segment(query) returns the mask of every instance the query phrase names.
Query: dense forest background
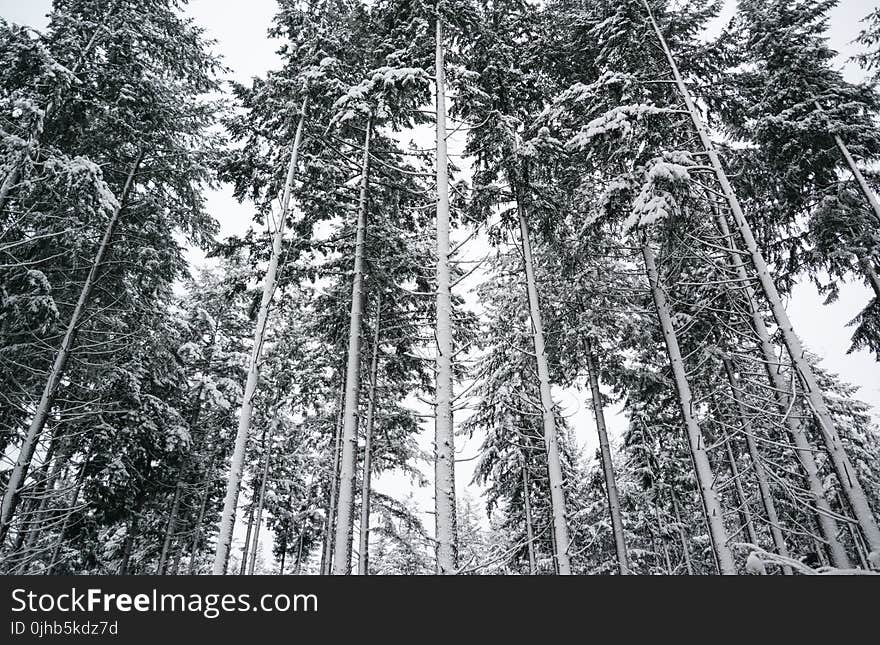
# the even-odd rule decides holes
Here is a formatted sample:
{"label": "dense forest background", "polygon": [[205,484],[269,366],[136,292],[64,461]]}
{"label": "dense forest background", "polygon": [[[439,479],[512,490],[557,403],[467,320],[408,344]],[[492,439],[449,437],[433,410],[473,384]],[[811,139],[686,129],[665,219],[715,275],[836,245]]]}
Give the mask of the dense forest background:
{"label": "dense forest background", "polygon": [[[0,479],[0,567],[5,573],[713,574],[865,573],[880,566],[880,438],[876,362],[880,357],[880,207],[878,203],[880,12],[866,5],[857,40],[842,57],[828,45],[828,19],[842,10],[834,1],[589,0],[580,2],[279,0],[264,19],[269,38],[236,60],[266,59],[270,69],[234,70],[197,17],[206,11],[180,0],[54,0],[46,21],[0,21]],[[850,384],[828,365],[846,365]],[[841,299],[856,310],[840,321]],[[804,345],[807,328],[822,347]]]}

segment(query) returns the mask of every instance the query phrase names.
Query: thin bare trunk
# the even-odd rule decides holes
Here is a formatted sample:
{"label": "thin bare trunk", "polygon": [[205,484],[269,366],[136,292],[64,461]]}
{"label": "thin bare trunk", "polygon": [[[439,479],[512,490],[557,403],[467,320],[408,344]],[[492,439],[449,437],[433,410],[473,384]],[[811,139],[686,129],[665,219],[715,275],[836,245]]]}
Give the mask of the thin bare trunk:
{"label": "thin bare trunk", "polygon": [[76,507],[84,481],[89,460],[86,458],[81,465],[70,501],[55,544],[50,559],[50,563],[47,571],[47,575],[53,575],[57,567],[66,532],[70,524],[71,517],[76,511]]}
{"label": "thin bare trunk", "polygon": [[[667,526],[660,516],[658,508],[659,502],[655,493],[655,498],[653,506],[655,517],[657,527],[662,536],[661,540],[663,548],[663,552],[667,575],[672,575],[673,571],[668,545],[667,532]],[[656,531],[652,531],[652,540],[656,555]],[[693,575],[689,559],[686,561],[688,569],[688,574]]]}
{"label": "thin bare trunk", "polygon": [[157,575],[166,575],[167,561],[171,546],[177,527],[177,519],[183,488],[183,482],[178,482],[176,486],[169,518],[167,524],[158,566],[157,571]]}
{"label": "thin bare trunk", "polygon": [[758,279],[780,331],[794,367],[803,383],[807,402],[819,426],[832,465],[851,508],[872,550],[880,552],[880,527],[870,507],[866,494],[844,449],[820,387],[799,338],[796,334],[771,275],[769,269],[722,164],[697,107],[681,76],[674,58],[651,11],[647,0],[645,0],[651,23],[672,71],[678,90],[686,105],[695,129],[700,139],[730,209],[731,214],[749,255]]}
{"label": "thin bare trunk", "polygon": [[364,453],[362,471],[362,478],[360,528],[358,574],[367,576],[369,572],[369,540],[371,497],[371,465],[372,437],[374,428],[376,393],[378,374],[378,363],[381,319],[381,293],[378,291],[374,324],[374,332],[370,371],[370,387],[366,420]]}
{"label": "thin bare trunk", "polygon": [[180,560],[183,556],[183,549],[178,546],[174,548],[174,559],[171,563],[168,575],[176,576],[178,571],[180,570]]}
{"label": "thin bare trunk", "polygon": [[785,393],[788,387],[781,371],[780,361],[776,356],[765,321],[758,307],[757,300],[749,281],[748,276],[725,217],[720,212],[716,212],[716,219],[718,226],[730,249],[729,259],[737,274],[738,281],[742,284],[752,320],[752,326],[757,336],[769,381],[773,388],[778,410],[783,415],[815,507],[820,530],[829,547],[835,566],[842,568],[850,567],[848,557],[838,537],[838,527],[825,494],[813,448],[804,429],[792,415],[789,409],[789,400]]}
{"label": "thin bare trunk", "polygon": [[273,239],[270,261],[264,278],[262,298],[257,318],[253,344],[244,391],[234,449],[229,471],[223,510],[219,526],[213,569],[213,575],[223,575],[226,569],[232,537],[244,463],[246,446],[252,418],[253,402],[259,380],[261,354],[271,301],[275,290],[278,265],[282,247],[284,228],[289,209],[307,107],[307,99],[303,99],[284,187],[281,209]]}
{"label": "thin bare trunk", "polygon": [[343,412],[342,405],[345,387],[343,378],[337,398],[337,416],[334,440],[333,459],[330,486],[330,496],[327,511],[327,515],[322,554],[321,575],[329,575],[332,563],[334,542],[333,537],[337,504],[336,499],[339,468],[342,430]]}
{"label": "thin bare trunk", "polygon": [[528,546],[529,575],[535,575],[537,570],[535,553],[533,525],[530,496],[530,487],[527,463],[522,450],[520,450],[520,458],[522,466],[523,492],[523,496],[526,530],[526,535]]}
{"label": "thin bare trunk", "polygon": [[20,565],[19,573],[24,574],[29,563],[27,553],[37,542],[42,529],[41,524],[46,506],[54,488],[55,480],[60,472],[62,465],[62,459],[54,457],[59,440],[56,430],[51,439],[41,466],[41,472],[37,479],[37,484],[28,510],[23,512],[21,529],[17,533],[15,543],[10,553],[16,553],[23,549]]}
{"label": "thin bare trunk", "polygon": [[571,571],[568,550],[569,542],[564,490],[564,481],[560,457],[554,409],[551,390],[549,367],[546,354],[542,319],[535,275],[528,222],[522,201],[518,199],[517,207],[532,329],[542,411],[543,426],[549,479],[553,528],[558,550],[555,554],[558,564],[559,575],[570,575]]}
{"label": "thin bare trunk", "polygon": [[286,537],[282,543],[281,553],[279,565],[279,570],[278,575],[284,575],[284,571],[287,551],[288,546]]}
{"label": "thin bare trunk", "polygon": [[241,560],[239,570],[239,575],[245,575],[247,568],[247,564],[250,551],[250,546],[256,505],[255,500],[252,500],[248,513],[248,520],[245,538],[242,549]]}
{"label": "thin bare trunk", "polygon": [[364,253],[367,230],[368,201],[372,118],[368,118],[364,143],[353,275],[346,377],[342,439],[342,452],[339,479],[339,499],[337,510],[334,553],[332,570],[334,575],[347,575],[351,570],[351,536],[353,529],[359,413],[361,346],[361,335],[363,307]]}
{"label": "thin bare trunk", "polygon": [[302,558],[303,542],[303,533],[301,530],[298,540],[298,544],[296,561],[294,569],[294,575],[300,575],[301,573]]}
{"label": "thin bare trunk", "polygon": [[[875,194],[868,184],[863,174],[859,168],[854,158],[843,140],[837,133],[833,134],[835,143],[845,160],[857,183],[863,195],[869,204],[873,213],[876,225],[880,225],[880,202]],[[814,104],[819,112],[824,114],[824,110],[817,100]]]}
{"label": "thin bare trunk", "polygon": [[[744,434],[748,452],[752,463],[770,530],[777,553],[784,557],[791,557],[785,543],[775,502],[764,465],[756,442],[753,429],[748,419],[745,406],[742,399],[741,388],[730,360],[724,356],[723,362],[734,399],[740,425]],[[786,565],[782,567],[785,575],[792,575],[792,568]]]}
{"label": "thin bare trunk", "polygon": [[[858,558],[860,567],[867,570],[871,568],[865,556],[864,544],[862,540],[857,527],[851,522],[847,522],[846,524],[851,540],[853,541],[854,549]],[[839,494],[835,495],[838,503],[841,508],[846,508],[845,503]]]}
{"label": "thin bare trunk", "polygon": [[214,467],[213,461],[206,476],[198,514],[196,520],[193,532],[193,538],[190,553],[190,557],[188,565],[188,575],[193,575],[195,571],[196,562],[200,552],[200,548],[202,533],[202,528],[211,487],[213,483]]}
{"label": "thin bare trunk", "polygon": [[438,14],[436,22],[435,63],[436,105],[436,185],[437,197],[436,220],[436,347],[435,438],[434,442],[435,460],[435,521],[437,574],[454,575],[457,565],[457,542],[454,469],[453,398],[453,378],[452,361],[453,355],[451,286],[449,265],[450,247],[448,158],[447,154],[445,72],[442,18]]}
{"label": "thin bare trunk", "polygon": [[758,540],[753,521],[748,499],[745,494],[742,484],[740,473],[729,437],[725,437],[724,441],[729,465],[740,509],[739,511],[742,526],[745,528],[750,543],[758,546]]}
{"label": "thin bare trunk", "polygon": [[[256,497],[253,496],[257,494],[254,490],[248,512],[248,522],[243,546],[239,571],[239,575],[245,575],[248,570],[248,565],[249,557],[251,553],[251,540],[253,532],[257,501]],[[261,445],[264,455],[266,454],[267,438],[268,426],[266,426],[262,432],[261,441]]]}
{"label": "thin bare trunk", "polygon": [[605,482],[619,571],[621,575],[629,574],[629,563],[623,526],[618,491],[604,413],[598,376],[598,363],[590,339],[585,339],[588,375],[590,383],[592,405],[597,426]]}
{"label": "thin bare trunk", "polygon": [[704,513],[719,572],[724,575],[736,575],[736,568],[728,543],[728,537],[723,520],[723,512],[714,484],[714,478],[701,430],[693,414],[693,400],[677,338],[664,292],[660,284],[653,253],[648,240],[644,239],[642,245],[642,252],[651,289],[662,330],[676,386],[691,456]]}
{"label": "thin bare trunk", "polygon": [[261,527],[267,481],[269,474],[271,455],[270,443],[264,439],[264,455],[261,482],[252,541],[248,573],[253,576],[255,567],[259,544],[259,536]]}
{"label": "thin bare trunk", "polygon": [[688,543],[687,534],[682,522],[679,505],[675,494],[671,491],[671,496],[677,527],[677,533],[678,533],[686,568],[688,575],[694,575],[694,571],[690,554]]}
{"label": "thin bare trunk", "polygon": [[123,547],[122,557],[119,569],[119,575],[129,575],[129,570],[131,556],[135,540],[138,534],[139,520],[138,515],[134,515],[130,521]]}
{"label": "thin bare trunk", "polygon": [[55,395],[62,378],[75,341],[76,333],[89,302],[97,279],[98,272],[110,247],[113,235],[133,184],[135,175],[145,154],[141,151],[132,165],[119,198],[118,203],[110,218],[70,319],[63,339],[47,379],[42,395],[28,429],[9,479],[0,510],[0,545],[4,541],[16,511],[20,491],[24,484],[37,445],[50,413]]}

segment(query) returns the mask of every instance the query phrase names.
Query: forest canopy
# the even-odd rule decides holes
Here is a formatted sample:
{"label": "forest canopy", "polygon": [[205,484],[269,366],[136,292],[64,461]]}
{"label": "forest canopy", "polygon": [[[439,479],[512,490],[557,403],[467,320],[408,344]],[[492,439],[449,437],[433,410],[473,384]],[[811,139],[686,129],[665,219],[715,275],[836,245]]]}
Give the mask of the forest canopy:
{"label": "forest canopy", "polygon": [[[0,20],[0,572],[7,574],[227,574],[788,575],[880,572],[880,430],[877,411],[806,346],[789,309],[799,285],[812,284],[831,307],[846,285],[857,285],[862,308],[847,326],[824,331],[849,338],[850,351],[880,362],[880,9],[865,17],[851,67],[865,80],[848,81],[827,38],[835,0],[279,0],[266,34],[279,43],[277,67],[245,82],[228,80],[227,61],[182,0],[53,0],[45,30]],[[241,233],[225,235],[208,199],[226,189],[251,220]],[[590,428],[563,411],[562,392],[589,410]],[[404,482],[390,494],[376,483],[391,475]],[[414,493],[427,490],[434,507],[426,513]],[[474,475],[467,486],[455,480],[466,462]],[[576,436],[593,433],[588,452]]]}

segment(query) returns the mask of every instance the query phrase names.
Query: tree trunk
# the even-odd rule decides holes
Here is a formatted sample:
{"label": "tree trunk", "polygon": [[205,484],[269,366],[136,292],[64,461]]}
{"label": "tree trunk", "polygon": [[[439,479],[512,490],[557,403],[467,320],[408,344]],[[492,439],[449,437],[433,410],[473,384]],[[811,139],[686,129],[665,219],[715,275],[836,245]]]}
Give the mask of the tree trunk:
{"label": "tree trunk", "polygon": [[364,144],[353,275],[351,306],[342,438],[342,454],[339,478],[339,497],[335,533],[335,542],[332,571],[334,575],[347,575],[351,570],[351,537],[353,525],[358,433],[360,380],[362,312],[363,307],[364,249],[367,232],[367,224],[372,116],[367,121]]}
{"label": "tree trunk", "polygon": [[188,565],[188,575],[193,575],[195,572],[195,567],[198,556],[200,552],[200,543],[204,518],[211,487],[213,483],[214,467],[213,461],[205,478],[205,483],[199,509],[194,528],[192,544],[190,552],[190,559]]}
{"label": "tree trunk", "polygon": [[605,482],[619,571],[622,576],[630,573],[627,551],[615,474],[599,385],[597,360],[590,339],[585,339],[588,374],[590,384],[592,403],[598,434]]}
{"label": "tree trunk", "polygon": [[137,536],[139,523],[138,520],[138,515],[134,515],[129,524],[129,526],[123,546],[123,552],[119,570],[119,575],[129,575],[128,571],[130,563],[130,560],[135,540]]}
{"label": "tree trunk", "polygon": [[751,229],[698,110],[681,76],[673,56],[651,12],[648,2],[644,0],[655,33],[666,56],[680,94],[685,102],[695,128],[728,204],[735,224],[744,242],[758,278],[793,364],[804,386],[806,400],[817,421],[829,456],[842,488],[857,520],[872,550],[880,552],[880,529],[871,509],[865,492],[843,446],[819,385],[800,340],[794,331],[793,326]]}
{"label": "tree trunk", "polygon": [[279,569],[278,575],[284,575],[284,571],[287,551],[288,543],[285,537],[282,542],[281,554],[280,558]]}
{"label": "tree trunk", "polygon": [[438,15],[436,21],[435,64],[436,104],[436,183],[437,197],[436,220],[436,346],[435,439],[435,529],[437,545],[436,554],[437,574],[454,575],[457,565],[457,543],[454,466],[453,401],[453,368],[452,307],[449,262],[450,249],[449,214],[449,190],[446,121],[445,72],[442,18]]}
{"label": "tree trunk", "polygon": [[677,499],[674,492],[670,491],[677,526],[677,530],[682,550],[682,555],[684,559],[687,573],[692,576],[694,572],[687,539],[687,534],[684,528]]}
{"label": "tree trunk", "polygon": [[[28,563],[27,552],[35,545],[39,538],[42,529],[41,523],[47,503],[52,494],[55,481],[61,470],[62,464],[61,456],[54,458],[59,439],[57,428],[52,437],[40,468],[41,472],[34,490],[34,498],[29,505],[30,509],[22,512],[21,528],[17,533],[15,543],[10,553],[17,553],[22,550],[18,573],[25,574]],[[29,512],[30,518],[26,519]]]}
{"label": "tree trunk", "polygon": [[157,571],[157,575],[166,575],[167,561],[171,546],[177,526],[177,519],[183,488],[183,482],[178,482],[175,488],[175,492],[165,534]]}
{"label": "tree trunk", "polygon": [[[248,513],[248,521],[245,539],[243,545],[239,571],[239,575],[245,575],[248,570],[248,563],[251,552],[251,538],[253,531],[257,500],[255,496],[257,493],[254,491]],[[261,446],[265,454],[267,443],[266,439],[267,437],[268,426],[266,426],[262,433],[261,442]]]}
{"label": "tree trunk", "polygon": [[758,540],[753,521],[748,499],[745,494],[742,484],[739,470],[729,437],[725,437],[724,441],[726,452],[737,497],[740,509],[740,518],[742,526],[745,528],[750,543],[754,545],[758,546]]}
{"label": "tree trunk", "polygon": [[255,522],[250,557],[250,561],[248,567],[248,573],[253,576],[259,544],[259,536],[262,520],[262,516],[264,505],[267,480],[269,475],[271,450],[270,449],[271,437],[268,443],[264,438],[264,454],[261,485],[259,495]]}
{"label": "tree trunk", "polygon": [[232,537],[244,463],[247,440],[250,429],[254,397],[259,380],[260,359],[269,310],[276,284],[276,277],[283,239],[284,227],[288,212],[297,165],[308,99],[304,99],[302,105],[293,145],[283,193],[280,216],[274,236],[270,261],[264,278],[262,298],[255,329],[253,346],[249,362],[247,379],[244,391],[234,449],[229,471],[223,510],[219,527],[213,569],[213,575],[223,575],[226,569]]}
{"label": "tree trunk", "polygon": [[545,445],[547,456],[553,526],[557,547],[556,557],[560,575],[571,575],[571,570],[568,552],[569,542],[564,491],[564,482],[560,457],[553,401],[551,392],[549,367],[546,355],[542,319],[535,275],[528,222],[522,201],[518,197],[517,206],[529,306],[533,332],[533,341],[536,358],[541,404]]}
{"label": "tree trunk", "polygon": [[301,573],[302,558],[303,540],[303,533],[301,530],[298,540],[298,544],[296,560],[294,570],[294,575],[300,575]]}
{"label": "tree trunk", "polygon": [[795,451],[805,476],[806,483],[817,511],[817,519],[820,530],[829,547],[835,566],[842,568],[849,568],[848,557],[838,537],[838,528],[825,493],[814,454],[814,450],[802,426],[790,415],[788,398],[785,394],[787,386],[780,371],[780,362],[777,358],[763,317],[758,308],[757,301],[734,239],[723,214],[716,212],[716,219],[718,227],[730,248],[729,259],[737,274],[737,279],[742,285],[752,320],[752,327],[757,335],[767,374],[773,390],[779,412],[785,419],[788,430],[795,447]]}
{"label": "tree trunk", "polygon": [[69,526],[71,517],[76,510],[76,506],[85,478],[87,466],[90,461],[86,457],[80,467],[73,493],[69,502],[67,512],[60,528],[58,538],[54,546],[50,559],[50,563],[47,571],[47,575],[53,575],[55,571],[64,541],[66,532]]}
{"label": "tree trunk", "polygon": [[182,548],[175,548],[175,555],[170,570],[170,575],[174,576],[178,575],[179,568],[182,556]]}
{"label": "tree trunk", "polygon": [[[657,527],[662,534],[662,543],[665,566],[667,575],[672,575],[673,571],[668,545],[667,526],[662,520],[658,508],[660,501],[659,496],[655,491],[653,507]],[[656,532],[652,530],[652,541],[656,555]],[[687,570],[689,575],[693,574],[689,559],[686,559]],[[655,563],[658,561],[655,557]]]}
{"label": "tree trunk", "polygon": [[736,568],[728,543],[728,537],[723,520],[723,511],[714,486],[714,478],[701,430],[692,412],[692,396],[680,350],[664,292],[660,284],[653,253],[648,241],[644,238],[642,244],[642,252],[651,289],[661,326],[676,386],[692,460],[708,529],[719,572],[724,575],[736,575]]}
{"label": "tree trunk", "polygon": [[243,545],[240,565],[239,570],[239,575],[245,575],[247,569],[247,565],[250,549],[251,537],[253,529],[254,516],[256,507],[255,500],[252,500],[248,514],[248,520],[245,539]]}
{"label": "tree trunk", "polygon": [[28,429],[10,476],[0,509],[0,545],[5,540],[18,504],[19,494],[24,484],[33,455],[50,413],[53,401],[74,345],[77,330],[90,299],[97,277],[98,271],[110,247],[113,235],[133,184],[135,175],[145,154],[141,151],[132,166],[124,184],[118,203],[111,216],[69,321],[62,342],[49,373],[42,395]]}
{"label": "tree trunk", "polygon": [[[835,143],[845,160],[857,183],[862,193],[872,210],[876,224],[880,226],[880,202],[870,187],[845,143],[838,134],[833,134]],[[819,112],[824,114],[824,110],[817,100],[814,104]]]}
{"label": "tree trunk", "polygon": [[378,361],[381,318],[381,293],[377,293],[376,311],[374,322],[374,332],[370,372],[370,387],[365,432],[365,439],[362,475],[360,529],[358,574],[363,575],[369,575],[369,537],[371,498],[371,462],[372,440],[374,425],[376,394],[378,374]]}
{"label": "tree trunk", "polygon": [[342,403],[345,387],[344,376],[337,399],[337,418],[334,442],[333,462],[330,486],[330,497],[327,512],[327,524],[324,539],[324,546],[322,554],[321,575],[329,575],[332,563],[334,541],[333,536],[337,504],[336,500],[337,484],[339,468],[343,413]]}
{"label": "tree trunk", "polygon": [[529,575],[535,575],[537,570],[535,553],[533,527],[530,496],[530,488],[527,462],[521,449],[520,451],[520,457],[522,465],[523,495],[526,529],[526,534],[528,545]]}
{"label": "tree trunk", "polygon": [[[734,399],[740,425],[745,436],[746,445],[751,459],[771,534],[778,554],[787,558],[791,557],[785,543],[775,502],[769,482],[754,435],[753,429],[746,414],[746,409],[742,399],[741,389],[729,358],[723,357],[724,366]],[[793,575],[791,567],[784,565],[783,572],[787,575]]]}
{"label": "tree trunk", "polygon": [[[854,548],[859,561],[859,566],[863,569],[868,570],[872,569],[865,557],[866,553],[864,549],[864,544],[859,534],[857,527],[851,522],[846,522],[846,524],[850,537],[853,542]],[[843,508],[846,508],[845,503],[838,493],[836,496],[838,504]]]}

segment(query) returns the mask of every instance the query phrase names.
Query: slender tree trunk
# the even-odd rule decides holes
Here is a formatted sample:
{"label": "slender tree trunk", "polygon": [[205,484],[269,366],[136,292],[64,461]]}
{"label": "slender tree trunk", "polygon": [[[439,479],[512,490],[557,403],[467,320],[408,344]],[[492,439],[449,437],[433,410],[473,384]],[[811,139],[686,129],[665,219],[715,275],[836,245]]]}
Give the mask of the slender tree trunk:
{"label": "slender tree trunk", "polygon": [[521,449],[520,451],[520,457],[522,465],[523,495],[526,529],[526,534],[528,545],[529,575],[535,575],[537,571],[534,543],[533,525],[531,508],[530,491],[527,462]]}
{"label": "slender tree trunk", "polygon": [[[555,532],[551,530],[550,535],[551,549],[553,554],[559,553],[558,551],[556,539]],[[558,558],[553,558],[553,571],[555,575],[559,575],[558,562]],[[553,522],[551,513],[548,517],[548,522],[552,529]]]}
{"label": "slender tree trunk", "polygon": [[871,509],[865,492],[843,446],[819,385],[801,342],[795,333],[793,326],[751,229],[698,110],[681,76],[674,58],[651,12],[649,4],[644,0],[656,35],[666,56],[680,94],[685,102],[695,128],[728,204],[734,221],[743,241],[794,366],[804,386],[806,400],[817,421],[832,464],[854,514],[872,550],[880,552],[880,529]]}
{"label": "slender tree trunk", "polygon": [[346,575],[351,571],[351,537],[353,525],[359,414],[362,312],[363,306],[364,250],[367,232],[367,224],[372,118],[368,118],[365,137],[357,225],[350,318],[342,440],[342,451],[334,553],[332,570],[334,575]]}
{"label": "slender tree trunk", "polygon": [[742,525],[745,529],[751,544],[758,545],[758,540],[753,521],[748,499],[745,494],[740,476],[740,473],[729,437],[725,437],[724,441],[727,456],[736,493],[740,508],[740,517]]}
{"label": "slender tree trunk", "polygon": [[345,387],[344,376],[337,400],[337,408],[338,412],[334,442],[333,462],[330,486],[330,494],[329,505],[327,509],[327,524],[324,539],[324,548],[322,554],[321,571],[322,575],[330,575],[332,563],[334,542],[333,537],[337,505],[336,499],[341,446],[343,411],[342,405]]}
{"label": "slender tree trunk", "polygon": [[[864,543],[862,541],[857,528],[852,522],[846,522],[846,524],[850,537],[853,542],[855,552],[859,561],[859,565],[862,569],[869,570],[871,569],[865,557]],[[836,496],[838,504],[842,508],[846,508],[845,502],[838,493]]]}
{"label": "slender tree trunk", "polygon": [[37,445],[51,411],[53,401],[74,345],[76,333],[94,288],[99,270],[110,247],[113,235],[133,184],[135,175],[145,154],[141,151],[132,166],[126,180],[116,207],[111,216],[68,324],[64,337],[46,381],[42,395],[28,429],[11,473],[0,510],[0,545],[5,539],[16,511],[20,491],[24,484]]}
{"label": "slender tree trunk", "polygon": [[670,492],[677,525],[677,530],[679,537],[686,568],[688,575],[694,575],[694,571],[691,558],[688,544],[687,535],[682,522],[679,505],[674,492]]}
{"label": "slender tree trunk", "polygon": [[590,339],[585,339],[588,373],[593,409],[596,422],[605,481],[618,564],[619,573],[624,576],[630,573],[625,537],[622,520],[619,498],[610,446],[599,385],[597,360]]}
{"label": "slender tree trunk", "polygon": [[[876,224],[880,226],[880,202],[868,184],[863,174],[842,138],[837,134],[833,134],[836,145],[844,158],[862,193],[872,210]],[[819,112],[824,114],[824,110],[817,100],[814,104]]]}
{"label": "slender tree trunk", "polygon": [[[776,550],[779,555],[789,559],[790,555],[784,540],[774,498],[755,438],[753,429],[748,419],[745,406],[742,399],[741,388],[729,358],[724,357],[723,362],[726,374],[732,391],[739,420],[745,439],[750,458],[752,462],[761,497]],[[791,567],[784,565],[783,569],[784,575],[793,575]]]}
{"label": "slender tree trunk", "polygon": [[264,440],[264,453],[262,475],[255,522],[250,557],[250,561],[248,567],[248,573],[253,576],[259,545],[259,536],[261,527],[267,481],[269,474],[271,457],[270,443]]}
{"label": "slender tree trunk", "polygon": [[286,558],[288,544],[286,537],[282,542],[281,554],[280,559],[280,563],[278,575],[284,575],[285,562]]}
{"label": "slender tree trunk", "polygon": [[[672,575],[673,571],[668,545],[667,530],[667,526],[662,520],[658,510],[659,502],[659,495],[655,494],[655,498],[653,506],[655,517],[656,525],[659,531],[662,532],[662,540],[663,552],[667,575]],[[652,541],[656,555],[656,532],[652,530]],[[688,574],[693,575],[689,560],[686,560]],[[655,557],[655,563],[658,561]]]}
{"label": "slender tree trunk", "polygon": [[42,463],[32,499],[27,506],[27,510],[22,509],[21,529],[17,532],[14,546],[10,552],[15,554],[22,550],[19,568],[20,575],[26,573],[28,562],[27,553],[38,540],[41,530],[41,523],[44,511],[48,500],[54,487],[54,482],[61,467],[61,459],[55,459],[54,456],[59,439],[56,431],[52,437]]}
{"label": "slender tree trunk", "polygon": [[714,478],[701,430],[692,412],[692,396],[683,361],[664,292],[660,284],[652,250],[646,237],[642,243],[642,252],[650,285],[662,330],[676,386],[692,460],[708,529],[719,572],[724,575],[736,575],[736,568],[728,543],[728,537],[723,520],[723,511],[714,486]]}
{"label": "slender tree trunk", "polygon": [[294,571],[294,575],[300,575],[301,573],[302,556],[303,542],[303,533],[301,530],[298,540],[298,544],[297,553]]}
{"label": "slender tree trunk", "polygon": [[200,552],[200,547],[202,530],[208,499],[210,495],[210,489],[213,483],[214,467],[213,461],[205,478],[205,483],[199,509],[194,528],[187,573],[194,576],[195,570],[196,562]]}
{"label": "slender tree trunk", "polygon": [[[253,532],[255,514],[257,502],[256,491],[254,491],[248,513],[248,522],[246,531],[246,535],[244,540],[239,571],[239,575],[245,575],[247,572],[248,563],[251,552],[251,540]],[[265,454],[267,444],[266,440],[267,436],[268,426],[266,426],[262,433],[261,442],[261,446]]]}
{"label": "slender tree trunk", "polygon": [[777,358],[763,316],[758,309],[757,300],[749,281],[746,271],[725,217],[716,211],[716,219],[718,226],[730,249],[729,259],[737,274],[737,279],[742,284],[752,320],[752,326],[757,335],[766,370],[780,414],[784,416],[788,430],[794,444],[796,454],[803,470],[806,482],[817,511],[817,519],[820,530],[829,547],[835,566],[842,568],[849,568],[849,561],[846,552],[838,537],[838,527],[825,494],[813,448],[804,429],[789,412],[789,400],[785,393],[787,386],[780,370],[780,362]]}
{"label": "slender tree trunk", "polygon": [[76,511],[76,506],[85,478],[87,468],[89,461],[87,456],[80,467],[73,493],[69,502],[67,512],[60,528],[58,538],[54,546],[50,559],[50,563],[47,571],[47,575],[53,575],[56,569],[65,538],[65,534],[70,524],[71,515]]}
{"label": "slender tree trunk", "polygon": [[183,488],[183,482],[178,482],[175,488],[175,492],[165,534],[157,571],[157,575],[166,575],[167,561],[168,557],[177,527],[177,519]]}
{"label": "slender tree trunk", "polygon": [[250,551],[250,545],[253,528],[254,516],[256,507],[255,500],[252,500],[248,513],[248,520],[245,539],[244,540],[239,571],[239,575],[245,575],[247,568],[247,564]]}
{"label": "slender tree trunk", "polygon": [[436,226],[436,335],[435,450],[435,528],[437,545],[436,554],[437,574],[454,575],[457,565],[457,542],[454,469],[453,398],[453,375],[452,364],[453,352],[451,288],[449,264],[450,249],[449,230],[449,188],[446,123],[445,69],[442,18],[438,15],[436,19],[435,68],[436,98],[436,187],[437,193]]}
{"label": "slender tree trunk", "polygon": [[138,515],[134,515],[130,521],[123,547],[123,552],[118,574],[121,575],[129,575],[128,570],[130,565],[130,561],[135,539],[138,533],[139,523]]}
{"label": "slender tree trunk", "polygon": [[378,363],[381,317],[381,293],[378,291],[374,324],[374,332],[370,372],[370,386],[365,433],[365,439],[362,475],[360,529],[358,574],[363,575],[368,575],[369,569],[369,540],[371,497],[371,464],[372,438],[374,426],[376,394],[378,375]]}
{"label": "slender tree trunk", "polygon": [[176,548],[174,558],[170,570],[170,575],[174,576],[178,575],[179,568],[182,555],[182,548]]}
{"label": "slender tree trunk", "polygon": [[223,575],[226,569],[232,537],[244,463],[247,440],[250,429],[254,398],[259,380],[260,360],[271,301],[275,290],[278,265],[282,247],[285,221],[287,217],[296,170],[307,106],[307,98],[302,104],[293,145],[282,198],[281,211],[273,238],[273,244],[269,265],[264,278],[262,298],[258,314],[237,432],[228,478],[223,510],[219,527],[213,569],[213,575]]}
{"label": "slender tree trunk", "polygon": [[571,575],[568,551],[569,541],[564,492],[564,482],[560,457],[550,381],[549,366],[547,361],[543,330],[543,325],[535,275],[528,222],[523,205],[519,199],[517,205],[531,322],[539,383],[545,445],[547,455],[553,527],[558,548],[556,555],[559,575]]}

